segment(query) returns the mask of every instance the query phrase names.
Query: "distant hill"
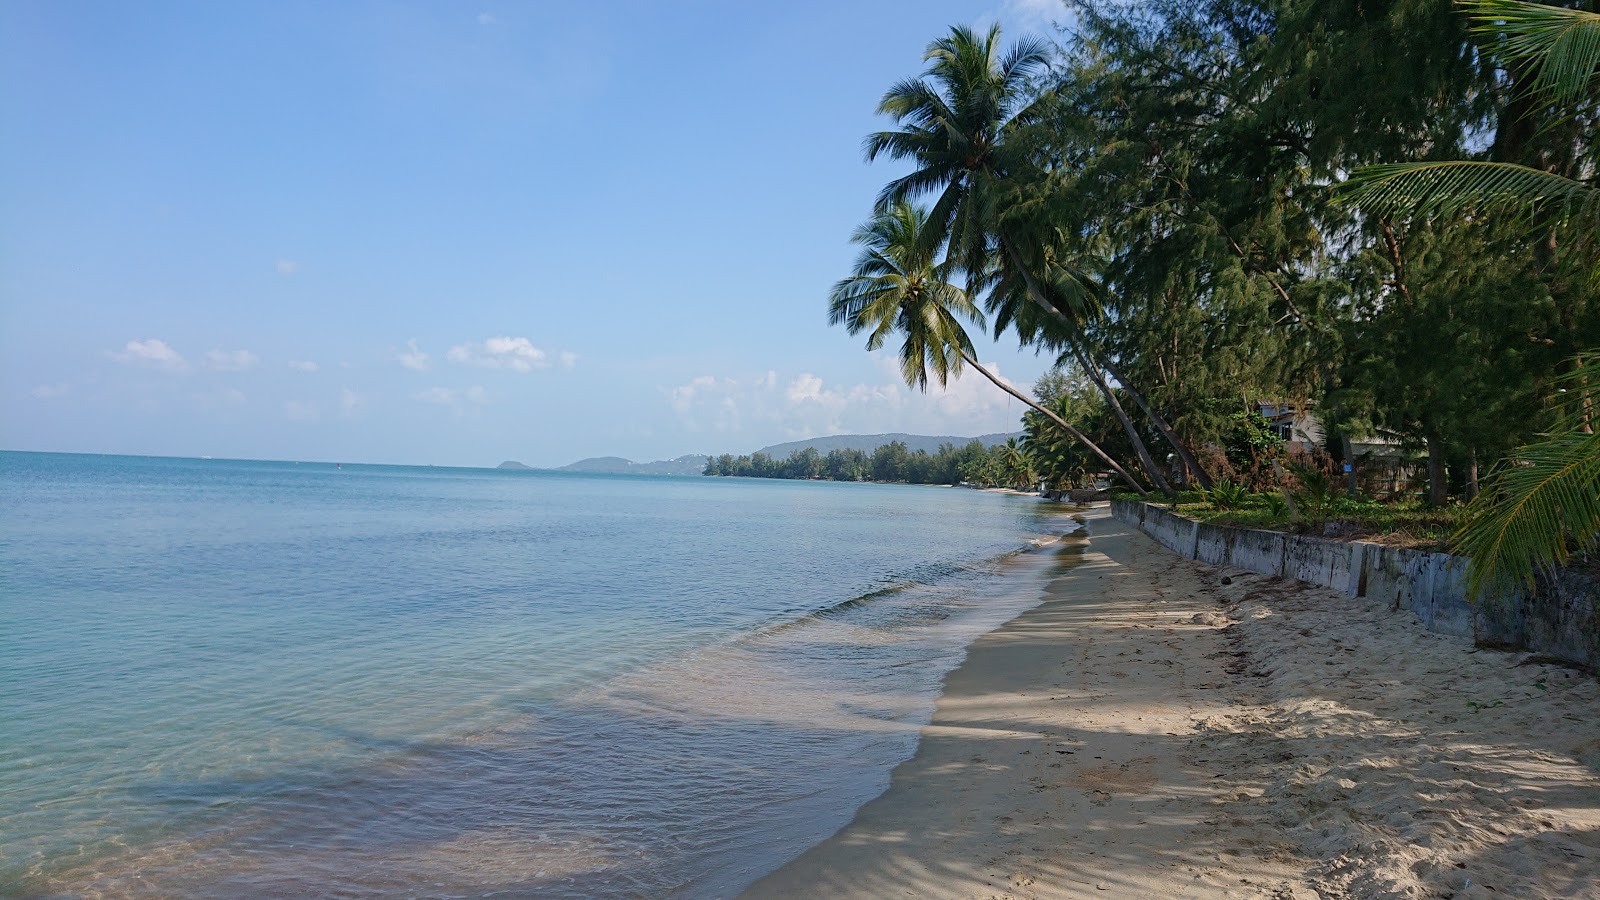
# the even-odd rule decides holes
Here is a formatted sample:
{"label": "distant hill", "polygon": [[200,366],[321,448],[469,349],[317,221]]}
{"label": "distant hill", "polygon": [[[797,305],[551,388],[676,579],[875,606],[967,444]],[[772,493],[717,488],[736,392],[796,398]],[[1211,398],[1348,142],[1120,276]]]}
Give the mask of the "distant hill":
{"label": "distant hill", "polygon": [[[760,452],[776,459],[785,459],[792,453],[812,446],[824,455],[835,449],[843,450],[852,449],[869,453],[884,445],[897,441],[905,443],[909,452],[921,450],[931,453],[936,452],[940,445],[947,443],[960,447],[975,439],[970,437],[913,435],[901,433],[868,435],[837,435],[777,444],[762,448]],[[1022,436],[1022,432],[980,435],[976,439],[987,447],[1004,443],[1009,438]]]}
{"label": "distant hill", "polygon": [[496,469],[513,470],[531,470],[534,468],[517,461],[508,460],[498,465]]}
{"label": "distant hill", "polygon": [[703,473],[708,456],[689,454],[670,460],[639,463],[620,457],[598,457],[581,460],[558,469],[564,471],[604,474],[692,475],[699,475]]}

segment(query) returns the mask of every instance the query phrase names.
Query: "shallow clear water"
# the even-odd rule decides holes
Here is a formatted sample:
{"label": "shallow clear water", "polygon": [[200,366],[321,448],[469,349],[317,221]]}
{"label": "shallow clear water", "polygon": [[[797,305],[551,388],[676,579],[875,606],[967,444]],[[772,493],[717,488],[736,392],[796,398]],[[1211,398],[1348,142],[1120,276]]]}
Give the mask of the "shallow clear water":
{"label": "shallow clear water", "polygon": [[0,890],[23,895],[245,896],[728,895],[842,825],[911,751],[945,674],[973,638],[1035,603],[1055,555],[1015,551],[1073,526],[1057,507],[1030,498],[942,488],[369,466],[0,453]]}

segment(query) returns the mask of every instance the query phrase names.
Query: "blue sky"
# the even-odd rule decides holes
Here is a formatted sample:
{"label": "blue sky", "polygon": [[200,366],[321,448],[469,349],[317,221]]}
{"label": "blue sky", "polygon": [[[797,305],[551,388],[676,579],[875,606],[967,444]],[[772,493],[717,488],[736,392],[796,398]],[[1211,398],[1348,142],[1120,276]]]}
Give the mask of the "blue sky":
{"label": "blue sky", "polygon": [[[873,354],[826,319],[826,292],[854,258],[848,238],[896,167],[862,161],[861,137],[885,124],[872,111],[886,86],[921,69],[920,51],[950,24],[1000,21],[1010,34],[1045,28],[1057,11],[1049,0],[771,3],[732,2],[462,3],[106,3],[0,2],[0,448],[481,466],[512,458],[547,466],[597,454],[653,459],[693,452],[747,452],[768,443],[825,433],[900,431],[965,434],[1014,429],[1021,406],[975,375],[924,397],[899,384],[890,351]],[[981,343],[982,357],[1013,382],[1029,384],[1049,363],[1010,344]]]}

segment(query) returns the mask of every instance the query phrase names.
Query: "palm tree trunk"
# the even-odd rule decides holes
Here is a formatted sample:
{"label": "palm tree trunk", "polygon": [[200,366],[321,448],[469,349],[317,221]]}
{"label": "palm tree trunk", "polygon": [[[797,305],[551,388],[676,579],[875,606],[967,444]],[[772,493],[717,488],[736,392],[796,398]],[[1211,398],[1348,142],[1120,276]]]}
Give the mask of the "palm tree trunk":
{"label": "palm tree trunk", "polygon": [[1060,416],[998,378],[964,350],[959,350],[961,358],[998,387],[1048,418],[1104,461],[1136,491],[1142,496],[1148,496],[1148,491],[1117,462],[1077,429]]}
{"label": "palm tree trunk", "polygon": [[[1085,368],[1105,397],[1113,413],[1121,422],[1142,465],[1150,475],[1154,484],[1166,496],[1170,497],[1175,494],[1154,464],[1148,449],[1117,398],[1095,368],[1085,364]],[[1068,334],[1076,334],[1079,329],[1077,323],[1060,310],[1045,297],[1033,275],[1010,242],[1002,238],[1001,243],[1004,250],[1022,275],[1030,297],[1034,303],[1064,326]],[[1082,360],[1082,351],[1074,340],[1071,344],[1074,353]]]}
{"label": "palm tree trunk", "polygon": [[1476,499],[1479,494],[1479,469],[1476,448],[1470,451],[1466,474],[1465,499],[1470,502]]}
{"label": "palm tree trunk", "polygon": [[1123,387],[1138,406],[1149,418],[1174,449],[1185,467],[1192,472],[1203,488],[1209,489],[1214,486],[1213,480],[1163,417],[1152,407],[1138,390],[1114,368],[1109,359],[1097,355],[1096,359],[1103,370]]}
{"label": "palm tree trunk", "polygon": [[1078,361],[1106,398],[1114,413],[1121,423],[1143,467],[1151,478],[1153,484],[1164,496],[1171,497],[1175,493],[1169,484],[1113,391],[1098,368],[1084,351],[1078,345],[1072,344],[1072,351]]}
{"label": "palm tree trunk", "polygon": [[1425,445],[1428,456],[1427,466],[1429,482],[1429,506],[1443,506],[1448,500],[1448,485],[1442,443],[1435,437],[1429,434],[1425,439]]}

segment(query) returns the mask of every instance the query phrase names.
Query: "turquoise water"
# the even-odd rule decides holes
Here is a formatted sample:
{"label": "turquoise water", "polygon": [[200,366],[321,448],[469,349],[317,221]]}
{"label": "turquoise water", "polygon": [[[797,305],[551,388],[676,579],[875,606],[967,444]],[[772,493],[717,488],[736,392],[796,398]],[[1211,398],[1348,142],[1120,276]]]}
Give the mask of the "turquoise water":
{"label": "turquoise water", "polygon": [[1034,603],[1053,552],[1016,553],[1034,539],[1073,527],[1053,506],[1030,498],[944,488],[293,463],[88,456],[0,452],[0,889],[19,895],[212,896],[340,895],[726,896],[828,834],[886,785],[889,768],[910,754],[943,677],[973,638]]}

